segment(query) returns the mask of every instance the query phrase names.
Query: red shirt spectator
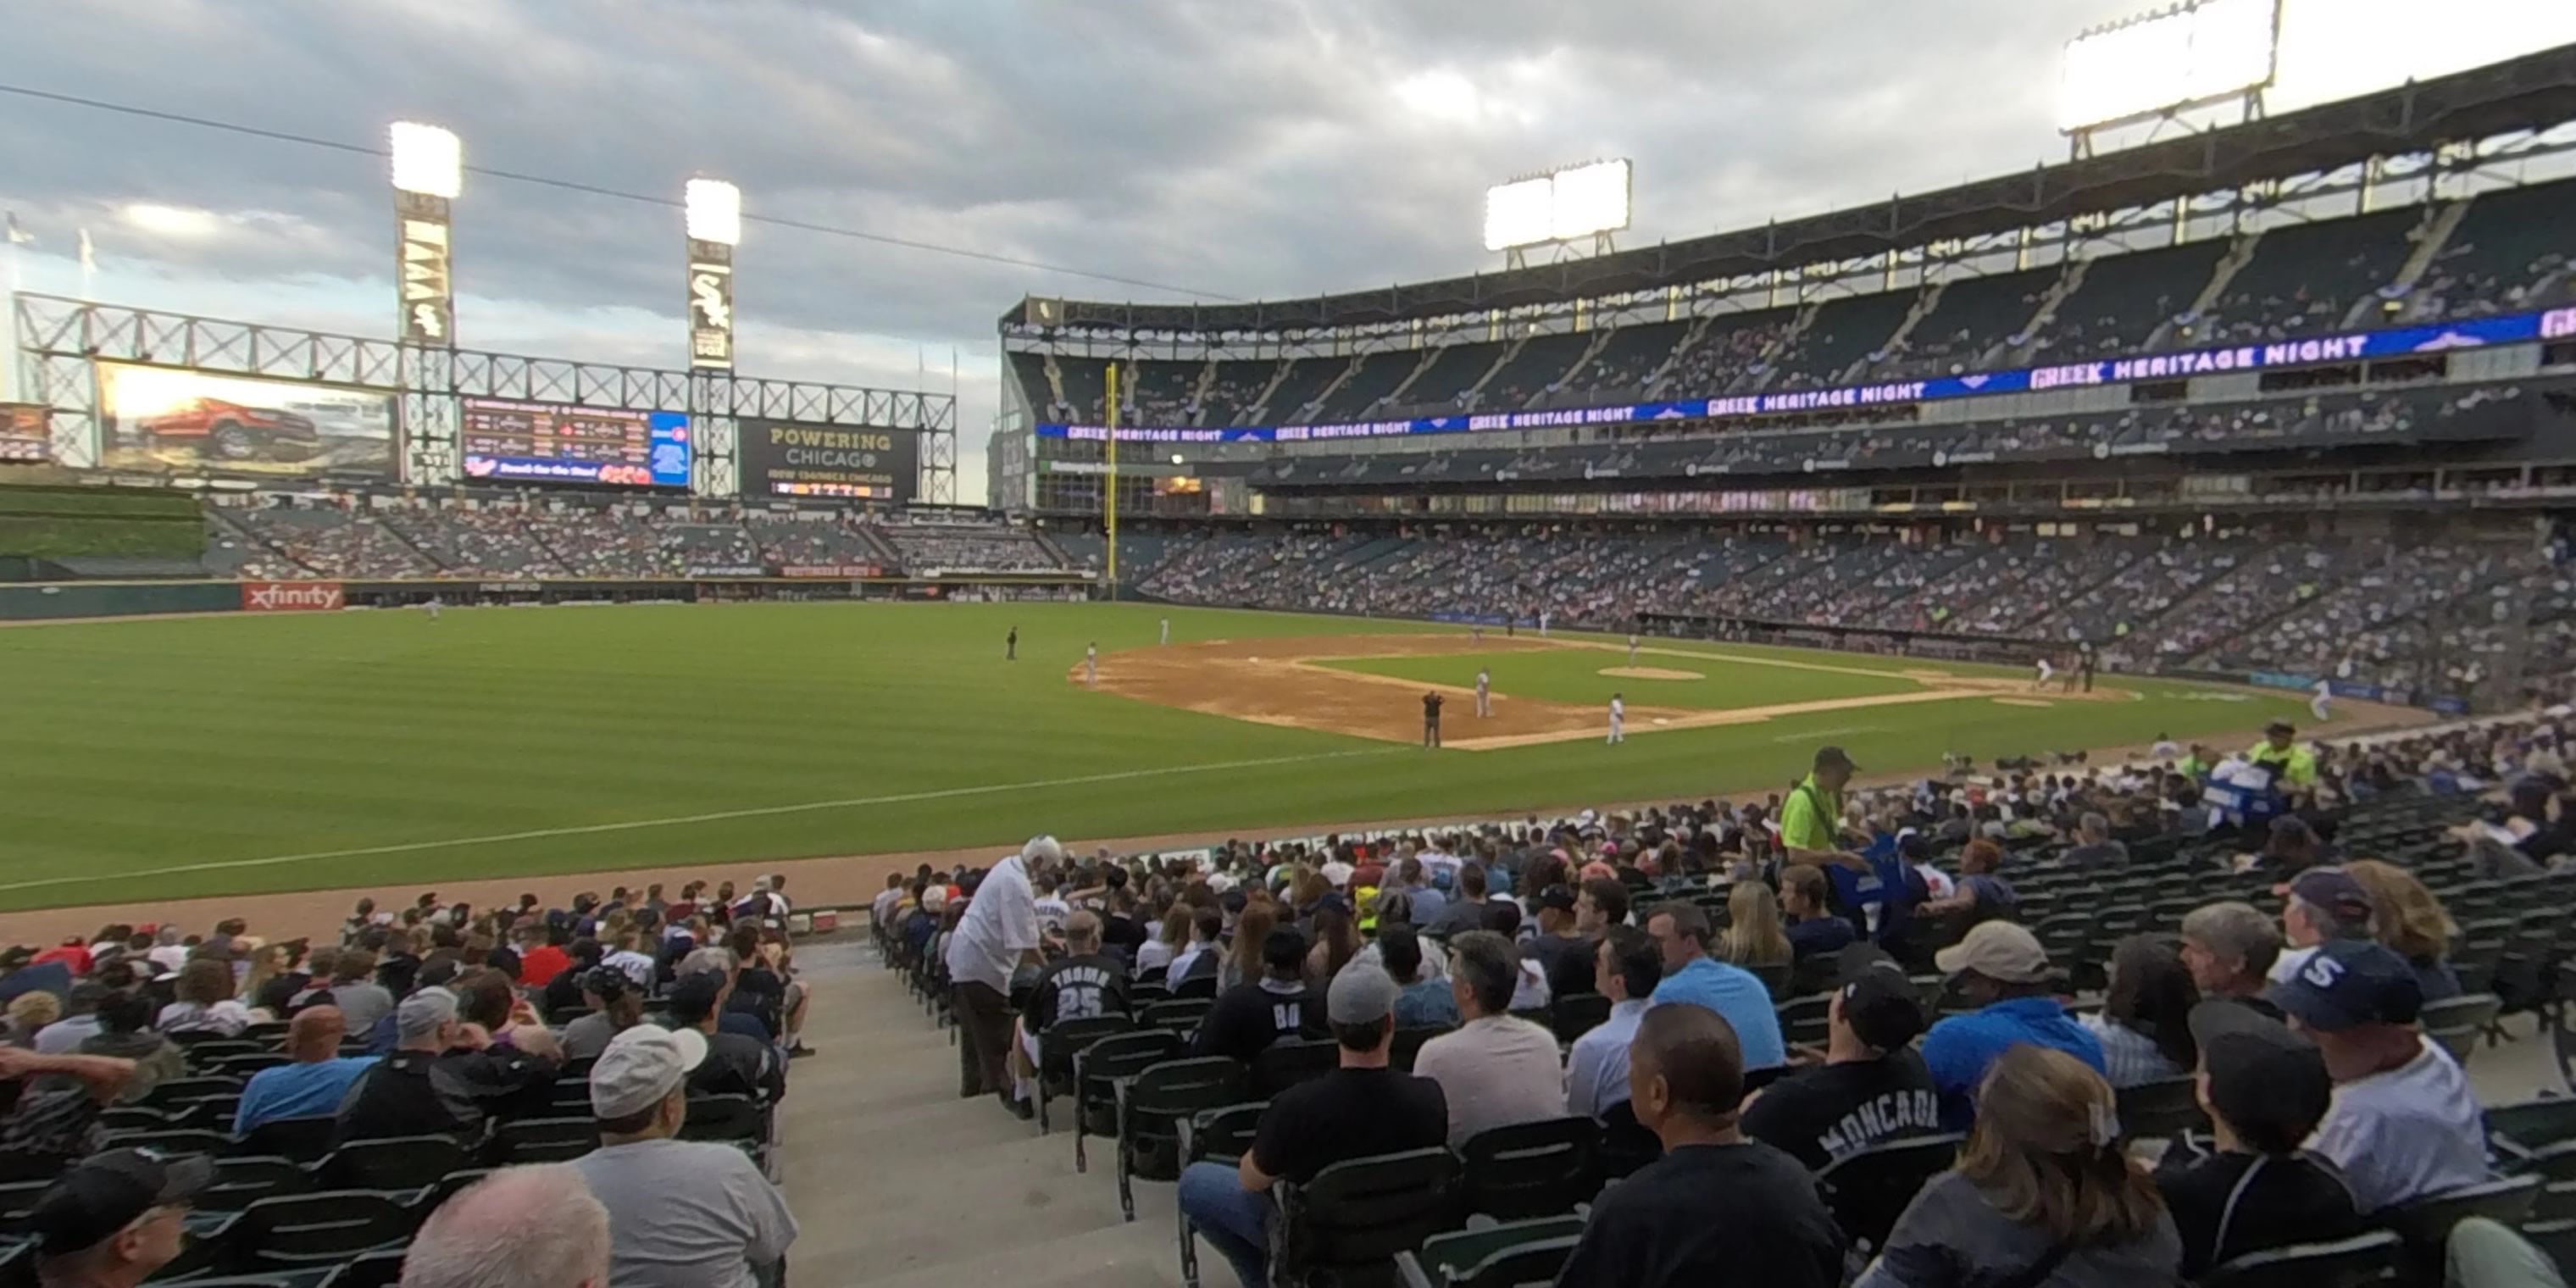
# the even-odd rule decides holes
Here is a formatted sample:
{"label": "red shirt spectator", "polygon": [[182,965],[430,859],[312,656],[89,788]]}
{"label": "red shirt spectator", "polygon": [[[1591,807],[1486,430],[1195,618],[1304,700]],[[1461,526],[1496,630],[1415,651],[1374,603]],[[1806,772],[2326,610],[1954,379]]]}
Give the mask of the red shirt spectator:
{"label": "red shirt spectator", "polygon": [[33,958],[30,964],[41,964],[58,961],[64,962],[74,975],[83,976],[91,973],[92,955],[88,947],[79,940],[75,939],[40,953]]}
{"label": "red shirt spectator", "polygon": [[525,950],[521,955],[521,983],[524,987],[541,988],[570,966],[570,956],[563,948],[547,943]]}

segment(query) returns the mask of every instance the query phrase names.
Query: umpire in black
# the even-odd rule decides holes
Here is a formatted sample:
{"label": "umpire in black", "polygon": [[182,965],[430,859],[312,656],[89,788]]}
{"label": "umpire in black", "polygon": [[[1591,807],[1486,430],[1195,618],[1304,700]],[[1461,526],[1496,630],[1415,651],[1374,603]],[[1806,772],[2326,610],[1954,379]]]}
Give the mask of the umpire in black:
{"label": "umpire in black", "polygon": [[1441,746],[1440,715],[1444,698],[1436,691],[1428,691],[1423,698],[1423,745],[1428,749],[1436,749]]}

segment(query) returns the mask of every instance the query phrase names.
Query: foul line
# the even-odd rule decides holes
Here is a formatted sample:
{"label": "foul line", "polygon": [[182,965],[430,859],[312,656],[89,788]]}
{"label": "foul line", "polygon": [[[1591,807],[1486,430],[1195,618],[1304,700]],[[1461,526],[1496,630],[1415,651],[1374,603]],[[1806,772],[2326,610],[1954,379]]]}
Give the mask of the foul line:
{"label": "foul line", "polygon": [[1132,780],[1143,778],[1267,767],[1353,757],[1392,754],[1400,748],[1371,748],[1205,764],[1132,770],[1014,783],[954,788],[723,811],[691,815],[554,828],[435,841],[412,842],[246,859],[215,861],[109,873],[71,875],[0,883],[0,892],[261,867],[330,859],[373,856],[793,814]]}

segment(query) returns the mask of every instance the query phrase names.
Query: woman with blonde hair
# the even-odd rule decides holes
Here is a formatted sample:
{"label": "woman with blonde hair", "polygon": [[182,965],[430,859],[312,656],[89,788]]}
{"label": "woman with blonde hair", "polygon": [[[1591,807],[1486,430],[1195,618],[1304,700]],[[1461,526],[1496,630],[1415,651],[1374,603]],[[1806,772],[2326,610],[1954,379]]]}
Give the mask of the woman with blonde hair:
{"label": "woman with blonde hair", "polygon": [[1233,940],[1219,971],[1218,990],[1220,994],[1242,983],[1260,981],[1266,974],[1261,952],[1270,932],[1278,923],[1278,905],[1266,899],[1249,900],[1238,920]]}
{"label": "woman with blonde hair", "polygon": [[2360,860],[2344,864],[2344,871],[2368,892],[2373,906],[2372,926],[2376,940],[2405,959],[2415,971],[2425,1003],[2457,998],[2464,990],[2446,959],[2448,947],[2460,930],[2441,903],[2421,881],[2405,869],[2381,860]]}
{"label": "woman with blonde hair", "polygon": [[1778,900],[1768,886],[1754,880],[1735,883],[1728,900],[1730,926],[1719,936],[1714,956],[1723,961],[1748,967],[1791,964],[1795,954],[1784,928]]}
{"label": "woman with blonde hair", "polygon": [[0,1044],[25,1050],[33,1050],[38,1032],[61,1018],[62,1011],[61,1000],[52,993],[38,988],[14,998],[7,1005],[5,1023],[0,1023]]}
{"label": "woman with blonde hair", "polygon": [[2061,1051],[2021,1043],[1999,1055],[1979,1085],[1976,1121],[1955,1168],[1927,1183],[1900,1217],[1878,1257],[1857,1281],[1856,1288],[2074,1288],[2158,1288],[2176,1282],[2182,1251],[2177,1229],[2151,1177],[2121,1150],[2114,1093],[2107,1081],[2081,1061]]}
{"label": "woman with blonde hair", "polygon": [[1138,946],[1133,965],[1138,975],[1153,969],[1167,969],[1178,953],[1189,942],[1192,910],[1187,904],[1174,902],[1163,916],[1157,936]]}

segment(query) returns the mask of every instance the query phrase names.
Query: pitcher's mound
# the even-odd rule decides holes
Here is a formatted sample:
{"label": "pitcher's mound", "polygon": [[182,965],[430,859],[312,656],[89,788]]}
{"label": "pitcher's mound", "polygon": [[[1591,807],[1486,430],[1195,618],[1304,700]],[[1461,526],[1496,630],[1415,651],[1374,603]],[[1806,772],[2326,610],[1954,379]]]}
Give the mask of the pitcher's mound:
{"label": "pitcher's mound", "polygon": [[1599,674],[1608,677],[1624,679],[1682,681],[1705,679],[1704,673],[1694,671],[1653,667],[1614,667],[1600,670]]}
{"label": "pitcher's mound", "polygon": [[2010,697],[1997,697],[1992,700],[1999,705],[2034,708],[2051,708],[2054,704],[2045,700]]}

